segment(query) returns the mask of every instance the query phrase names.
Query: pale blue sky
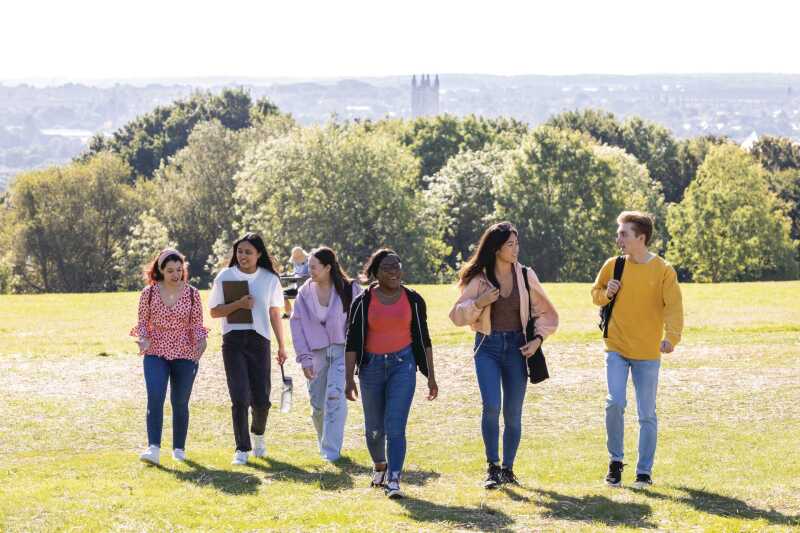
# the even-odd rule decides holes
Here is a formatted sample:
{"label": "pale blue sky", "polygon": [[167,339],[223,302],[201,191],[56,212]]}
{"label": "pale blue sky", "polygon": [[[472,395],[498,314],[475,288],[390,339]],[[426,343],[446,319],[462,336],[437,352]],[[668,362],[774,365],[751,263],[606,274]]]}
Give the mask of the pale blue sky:
{"label": "pale blue sky", "polygon": [[488,1],[299,1],[231,0],[211,2],[176,0],[88,0],[84,1],[4,0],[0,9],[0,80],[27,78],[58,78],[62,80],[219,76],[266,77],[325,77],[402,75],[414,72],[516,74],[763,72],[800,73],[799,27],[800,3],[793,0],[736,0],[606,1],[552,0],[547,2],[494,0]]}

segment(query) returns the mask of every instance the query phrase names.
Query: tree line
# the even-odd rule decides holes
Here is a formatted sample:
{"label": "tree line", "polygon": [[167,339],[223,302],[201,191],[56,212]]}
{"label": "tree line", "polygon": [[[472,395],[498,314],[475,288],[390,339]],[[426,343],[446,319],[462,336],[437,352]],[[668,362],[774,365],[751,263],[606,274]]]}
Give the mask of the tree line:
{"label": "tree line", "polygon": [[228,254],[234,236],[247,230],[261,232],[273,253],[285,263],[292,246],[330,245],[353,272],[376,246],[392,246],[403,256],[409,282],[450,282],[488,223],[510,219],[520,229],[521,261],[533,265],[544,281],[590,281],[603,259],[614,254],[615,216],[623,209],[646,210],[655,216],[659,232],[655,244],[686,280],[708,282],[798,278],[800,227],[800,145],[786,138],[764,136],[747,152],[725,137],[676,138],[664,127],[634,116],[621,121],[611,113],[594,109],[561,113],[534,129],[512,118],[457,117],[446,115],[419,119],[339,122],[334,116],[326,125],[302,127],[265,98],[254,102],[247,91],[228,89],[219,94],[199,93],[141,116],[108,137],[96,136],[84,153],[69,164],[17,175],[0,201],[0,292],[69,292],[131,290],[141,286],[141,268],[162,246],[175,245],[188,256],[194,283],[205,287]]}

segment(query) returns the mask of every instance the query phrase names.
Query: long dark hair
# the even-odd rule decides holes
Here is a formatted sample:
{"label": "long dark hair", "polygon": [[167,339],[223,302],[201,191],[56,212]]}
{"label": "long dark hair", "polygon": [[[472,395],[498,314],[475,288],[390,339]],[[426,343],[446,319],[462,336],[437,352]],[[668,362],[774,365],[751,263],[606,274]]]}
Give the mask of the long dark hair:
{"label": "long dark hair", "polygon": [[323,265],[331,267],[330,272],[331,280],[334,287],[342,302],[343,312],[347,315],[352,301],[352,285],[353,281],[347,274],[341,266],[335,253],[330,247],[322,246],[311,251],[310,255],[314,257]]}
{"label": "long dark hair", "polygon": [[274,259],[268,252],[261,236],[255,233],[249,232],[244,235],[234,242],[233,247],[232,256],[228,266],[231,267],[238,266],[237,249],[239,244],[246,241],[252,245],[260,254],[257,263],[257,267],[262,267],[276,275],[278,275],[277,263]]}
{"label": "long dark hair", "polygon": [[369,258],[364,265],[363,269],[360,276],[362,283],[367,283],[376,279],[380,263],[387,255],[398,255],[394,250],[387,248],[382,248],[375,251]]}
{"label": "long dark hair", "polygon": [[152,285],[154,285],[159,281],[164,280],[164,276],[162,271],[167,262],[176,261],[180,263],[184,266],[182,281],[188,282],[189,277],[188,268],[188,264],[184,256],[176,250],[177,253],[172,253],[168,255],[159,263],[158,259],[161,255],[161,252],[155,256],[152,262],[148,263],[144,270],[144,275],[145,283]]}
{"label": "long dark hair", "polygon": [[518,237],[518,230],[509,222],[499,222],[489,227],[482,235],[475,251],[459,272],[459,286],[465,286],[477,275],[483,272],[489,280],[495,287],[499,286],[495,273],[496,253],[510,237],[512,234]]}

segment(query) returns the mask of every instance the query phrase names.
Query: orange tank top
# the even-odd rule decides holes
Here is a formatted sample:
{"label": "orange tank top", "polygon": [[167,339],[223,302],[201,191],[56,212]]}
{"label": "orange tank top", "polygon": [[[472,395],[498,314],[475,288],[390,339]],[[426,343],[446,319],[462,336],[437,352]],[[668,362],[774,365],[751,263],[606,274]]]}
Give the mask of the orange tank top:
{"label": "orange tank top", "polygon": [[373,292],[368,312],[368,331],[366,345],[366,351],[370,353],[383,354],[396,352],[405,348],[411,344],[411,324],[412,320],[411,307],[405,290],[401,290],[401,296],[394,304],[388,305],[381,303],[378,297]]}

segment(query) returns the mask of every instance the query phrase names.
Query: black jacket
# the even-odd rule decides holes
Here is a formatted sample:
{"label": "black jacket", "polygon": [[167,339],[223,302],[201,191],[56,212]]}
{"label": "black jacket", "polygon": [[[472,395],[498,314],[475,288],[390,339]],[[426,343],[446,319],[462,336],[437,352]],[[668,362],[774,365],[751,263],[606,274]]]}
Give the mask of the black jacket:
{"label": "black jacket", "polygon": [[[346,341],[346,352],[356,352],[356,374],[360,368],[365,352],[366,340],[368,329],[368,314],[372,293],[371,289],[377,285],[373,284],[353,301],[349,311]],[[428,371],[426,353],[426,349],[432,346],[427,323],[427,314],[425,301],[417,292],[405,286],[401,286],[406,292],[412,313],[411,327],[412,347],[417,367],[422,374],[428,376]]]}

